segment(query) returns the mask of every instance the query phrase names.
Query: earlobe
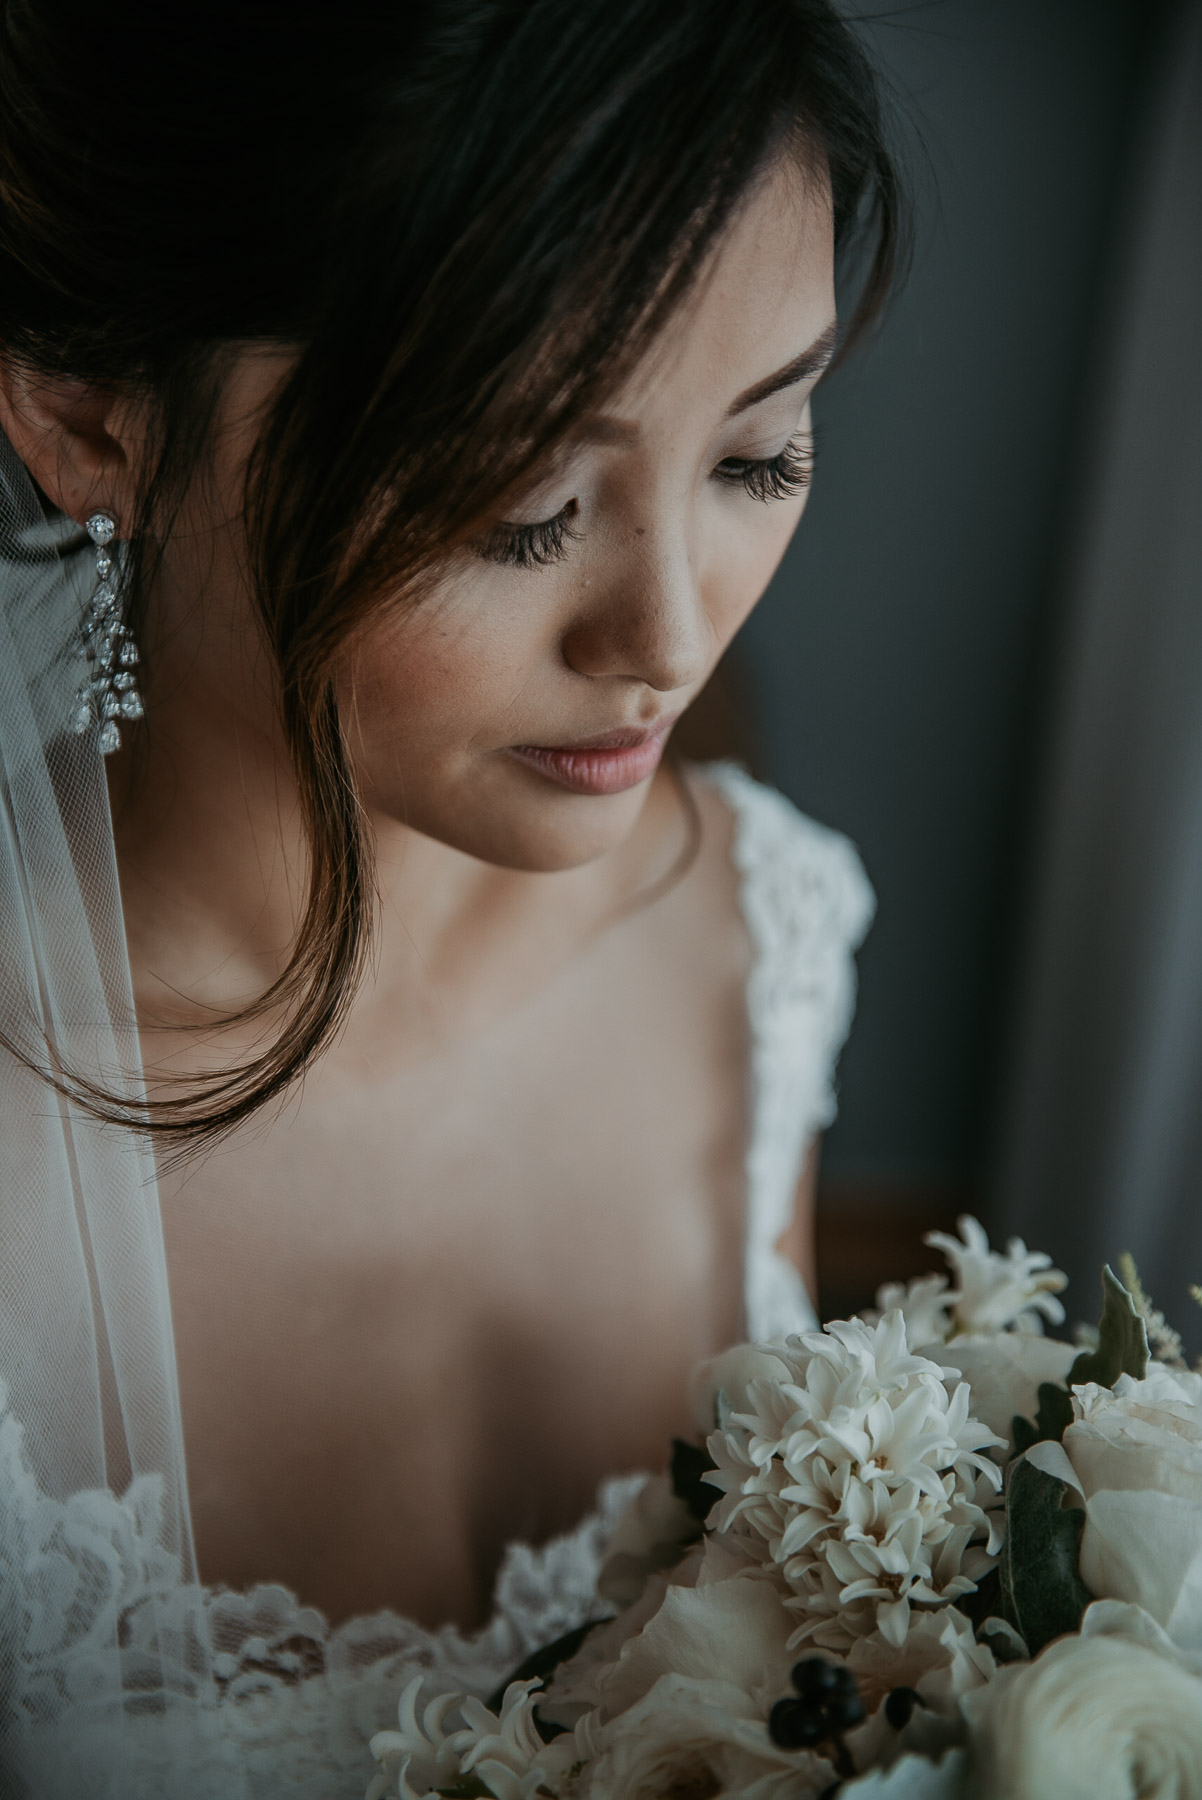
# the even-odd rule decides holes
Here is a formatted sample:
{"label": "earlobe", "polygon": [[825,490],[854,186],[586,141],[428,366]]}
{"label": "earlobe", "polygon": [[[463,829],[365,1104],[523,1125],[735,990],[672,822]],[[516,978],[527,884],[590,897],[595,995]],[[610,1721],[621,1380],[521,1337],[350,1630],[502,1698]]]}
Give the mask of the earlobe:
{"label": "earlobe", "polygon": [[54,505],[81,524],[98,508],[120,516],[129,512],[130,463],[119,431],[126,408],[113,396],[72,378],[47,376],[0,359],[0,424],[36,484]]}

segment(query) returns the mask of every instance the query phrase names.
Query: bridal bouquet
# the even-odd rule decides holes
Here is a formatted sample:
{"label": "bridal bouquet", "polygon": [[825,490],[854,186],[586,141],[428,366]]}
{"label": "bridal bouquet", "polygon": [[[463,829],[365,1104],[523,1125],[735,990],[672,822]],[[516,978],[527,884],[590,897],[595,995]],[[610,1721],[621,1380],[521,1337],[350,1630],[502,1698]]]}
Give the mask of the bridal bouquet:
{"label": "bridal bouquet", "polygon": [[401,1695],[398,1728],[372,1739],[379,1768],[368,1797],[536,1800],[1074,1800],[1182,1800],[1202,1796],[1202,1375],[1186,1367],[1179,1341],[1143,1293],[1131,1263],[1104,1274],[1102,1322],[1084,1348],[1043,1334],[1063,1320],[1062,1275],[1016,1240],[999,1256],[975,1220],[960,1220],[961,1239],[930,1234],[952,1271],[880,1291],[877,1312],[774,1343],[740,1346],[704,1367],[697,1383],[698,1441],[675,1444],[670,1475],[647,1483],[619,1527],[599,1583],[600,1619],[526,1664],[491,1706],[458,1694],[425,1694],[419,1677]]}

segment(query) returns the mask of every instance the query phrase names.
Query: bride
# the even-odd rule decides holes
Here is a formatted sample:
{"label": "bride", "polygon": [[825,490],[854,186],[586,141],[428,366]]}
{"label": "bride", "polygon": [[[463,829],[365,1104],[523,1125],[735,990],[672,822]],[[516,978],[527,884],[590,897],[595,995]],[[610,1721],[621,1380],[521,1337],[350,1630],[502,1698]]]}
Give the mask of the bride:
{"label": "bride", "polygon": [[[0,1792],[36,1796],[357,1795],[372,1771],[366,1738],[390,1718],[408,1669],[446,1666],[485,1692],[535,1645],[590,1616],[604,1531],[631,1485],[602,1478],[660,1465],[671,1433],[689,1431],[689,1369],[728,1341],[806,1322],[814,1135],[826,1124],[870,895],[852,849],[734,768],[675,763],[668,738],[766,585],[803,511],[811,472],[810,395],[834,353],[880,307],[897,254],[898,204],[870,69],[827,0],[483,0],[167,9],[11,0],[0,16],[0,419],[5,435],[0,664],[0,948],[5,1048],[0,1086]],[[835,253],[867,237],[869,276],[837,339]]]}

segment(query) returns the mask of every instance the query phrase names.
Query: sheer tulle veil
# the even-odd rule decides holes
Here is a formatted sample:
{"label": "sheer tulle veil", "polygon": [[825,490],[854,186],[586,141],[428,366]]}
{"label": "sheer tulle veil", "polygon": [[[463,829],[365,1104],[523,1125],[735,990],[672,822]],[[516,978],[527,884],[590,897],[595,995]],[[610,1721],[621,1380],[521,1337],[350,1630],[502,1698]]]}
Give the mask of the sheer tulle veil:
{"label": "sheer tulle veil", "polygon": [[[239,1795],[242,1779],[221,1750],[214,1675],[191,1539],[167,1280],[154,1166],[148,1143],[133,1130],[97,1123],[8,1050],[0,1051],[0,1794],[17,1796]],[[0,1030],[37,1062],[136,1096],[141,1076],[104,769],[94,733],[77,737],[69,728],[80,667],[74,641],[93,575],[85,537],[69,522],[47,516],[19,459],[0,435]]]}

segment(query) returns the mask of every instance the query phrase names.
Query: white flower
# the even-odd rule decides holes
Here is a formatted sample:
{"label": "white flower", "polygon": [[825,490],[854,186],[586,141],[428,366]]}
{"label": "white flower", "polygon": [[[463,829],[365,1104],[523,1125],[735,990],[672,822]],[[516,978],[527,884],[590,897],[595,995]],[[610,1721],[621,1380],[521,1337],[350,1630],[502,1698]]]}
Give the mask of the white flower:
{"label": "white flower", "polygon": [[1080,1558],[1081,1578],[1093,1595],[1137,1604],[1159,1622],[1178,1645],[1202,1651],[1202,1375],[1155,1367],[1143,1382],[1121,1375],[1110,1390],[1090,1383],[1073,1389],[1074,1420],[1065,1431],[1062,1444],[1038,1444],[1027,1454],[1032,1461],[1077,1490],[1087,1511]]}
{"label": "white flower", "polygon": [[996,1526],[983,1509],[1000,1487],[1000,1472],[983,1452],[1001,1441],[969,1414],[969,1386],[960,1382],[950,1394],[938,1365],[909,1351],[902,1314],[894,1310],[873,1327],[855,1319],[772,1346],[773,1359],[784,1364],[787,1378],[752,1376],[743,1403],[707,1441],[717,1469],[709,1478],[725,1495],[710,1522],[778,1570],[791,1591],[787,1603],[801,1618],[793,1639],[840,1649],[878,1628],[895,1645],[905,1641],[912,1605],[939,1606],[969,1591],[991,1564],[997,1545]]}
{"label": "white flower", "polygon": [[636,1602],[652,1574],[678,1565],[685,1548],[698,1537],[702,1528],[686,1504],[675,1495],[668,1477],[649,1477],[616,1525],[596,1586],[599,1597],[615,1607],[624,1608]]}
{"label": "white flower", "polygon": [[997,1666],[989,1649],[976,1641],[971,1622],[953,1605],[915,1616],[904,1644],[900,1648],[888,1642],[879,1632],[855,1641],[846,1657],[868,1712],[872,1714],[892,1689],[905,1685],[920,1694],[928,1710],[946,1716],[957,1715],[963,1695],[993,1679]]}
{"label": "white flower", "polygon": [[1065,1636],[1050,1644],[1033,1662],[1008,1665],[991,1683],[965,1697],[976,1777],[972,1791],[983,1800],[1202,1800],[1202,1680],[1147,1645],[1115,1636],[1086,1634]]}
{"label": "white flower", "polygon": [[1033,1420],[1038,1409],[1038,1387],[1045,1382],[1062,1387],[1079,1352],[1076,1346],[1037,1334],[1003,1331],[991,1336],[965,1335],[928,1350],[944,1367],[970,1382],[973,1414],[1006,1441],[1012,1452],[1014,1415]]}
{"label": "white flower", "polygon": [[1028,1252],[1021,1238],[1008,1241],[1005,1257],[991,1250],[986,1233],[975,1218],[965,1214],[958,1219],[959,1239],[938,1231],[926,1234],[924,1242],[943,1251],[959,1284],[945,1296],[950,1309],[950,1334],[993,1334],[1006,1329],[1042,1332],[1044,1319],[1060,1324],[1065,1317],[1062,1304],[1054,1297],[1067,1285],[1067,1276],[1051,1267],[1051,1258],[1044,1252]]}
{"label": "white flower", "polygon": [[790,1380],[790,1366],[783,1360],[778,1345],[741,1343],[700,1364],[693,1378],[692,1395],[694,1420],[699,1433],[704,1436],[722,1424],[728,1412],[746,1410],[752,1382],[786,1382]]}
{"label": "white flower", "polygon": [[931,1274],[903,1283],[886,1284],[877,1291],[877,1311],[865,1316],[873,1320],[898,1307],[906,1321],[908,1340],[914,1346],[932,1345],[968,1335],[993,1335],[1007,1330],[1031,1334],[1042,1332],[1044,1318],[1056,1324],[1064,1319],[1063,1307],[1054,1297],[1066,1284],[1067,1276],[1051,1267],[1046,1253],[1029,1253],[1021,1239],[1010,1239],[1005,1256],[992,1251],[982,1226],[968,1214],[958,1220],[960,1239],[936,1231],[925,1235],[924,1242],[944,1252],[959,1285],[952,1287],[946,1275]]}
{"label": "white flower", "polygon": [[968,1769],[963,1751],[954,1748],[935,1765],[926,1757],[905,1754],[887,1770],[875,1771],[839,1786],[839,1800],[976,1800],[975,1792],[968,1787]]}
{"label": "white flower", "polygon": [[629,1639],[598,1683],[602,1718],[609,1719],[642,1699],[662,1676],[673,1672],[693,1680],[731,1683],[747,1696],[751,1711],[765,1720],[772,1703],[789,1690],[789,1674],[795,1659],[788,1651],[793,1622],[775,1583],[753,1573],[693,1587],[667,1586],[660,1608],[636,1637]]}
{"label": "white flower", "polygon": [[659,1679],[646,1696],[598,1732],[596,1750],[571,1794],[577,1800],[711,1800],[814,1800],[832,1783],[832,1762],[814,1752],[785,1752],[772,1743],[764,1717],[737,1685],[719,1680],[700,1680],[669,1672]]}
{"label": "white flower", "polygon": [[948,1276],[934,1273],[903,1283],[888,1283],[878,1289],[876,1297],[876,1312],[865,1316],[874,1320],[893,1308],[900,1310],[905,1322],[908,1341],[916,1347],[941,1343],[952,1333],[952,1298]]}
{"label": "white flower", "polygon": [[554,1723],[573,1725],[590,1709],[606,1720],[642,1697],[662,1674],[675,1671],[697,1678],[731,1681],[767,1705],[786,1691],[794,1659],[786,1648],[793,1621],[784,1609],[784,1593],[745,1552],[726,1538],[711,1535],[691,1548],[671,1575],[652,1575],[640,1599],[618,1617],[593,1629],[576,1655],[555,1670],[539,1714]]}
{"label": "white flower", "polygon": [[[961,1704],[963,1696],[993,1678],[997,1666],[989,1650],[976,1642],[971,1623],[955,1606],[914,1613],[905,1642],[900,1648],[887,1641],[879,1631],[855,1641],[846,1658],[869,1717],[853,1737],[856,1765],[863,1769],[889,1768],[903,1754],[914,1751],[929,1759],[966,1740]],[[883,1703],[896,1688],[910,1688],[919,1698],[906,1722],[891,1721]]]}
{"label": "white flower", "polygon": [[1202,1652],[1185,1649],[1174,1643],[1162,1626],[1143,1609],[1133,1604],[1107,1599],[1093,1601],[1086,1609],[1079,1628],[1081,1636],[1090,1637],[1102,1636],[1118,1637],[1144,1645],[1193,1675],[1202,1677]]}
{"label": "white flower", "polygon": [[[558,1793],[563,1778],[580,1755],[575,1738],[569,1734],[545,1746],[534,1725],[532,1693],[542,1685],[537,1681],[514,1682],[506,1689],[499,1717],[477,1699],[457,1693],[439,1695],[418,1712],[418,1701],[425,1677],[417,1676],[405,1688],[398,1707],[398,1730],[378,1732],[371,1740],[371,1750],[380,1767],[367,1791],[367,1800],[396,1795],[399,1800],[418,1800],[473,1775],[496,1800],[535,1800],[535,1796]],[[457,1708],[464,1722],[461,1728],[446,1730],[447,1719]]]}
{"label": "white flower", "polygon": [[398,1731],[380,1731],[371,1739],[371,1752],[381,1767],[367,1790],[367,1800],[394,1793],[407,1800],[414,1794],[425,1795],[458,1773],[458,1762],[447,1746],[446,1718],[463,1697],[457,1692],[444,1693],[429,1701],[419,1714],[417,1706],[424,1680],[420,1675],[411,1680],[402,1693],[398,1708]]}

